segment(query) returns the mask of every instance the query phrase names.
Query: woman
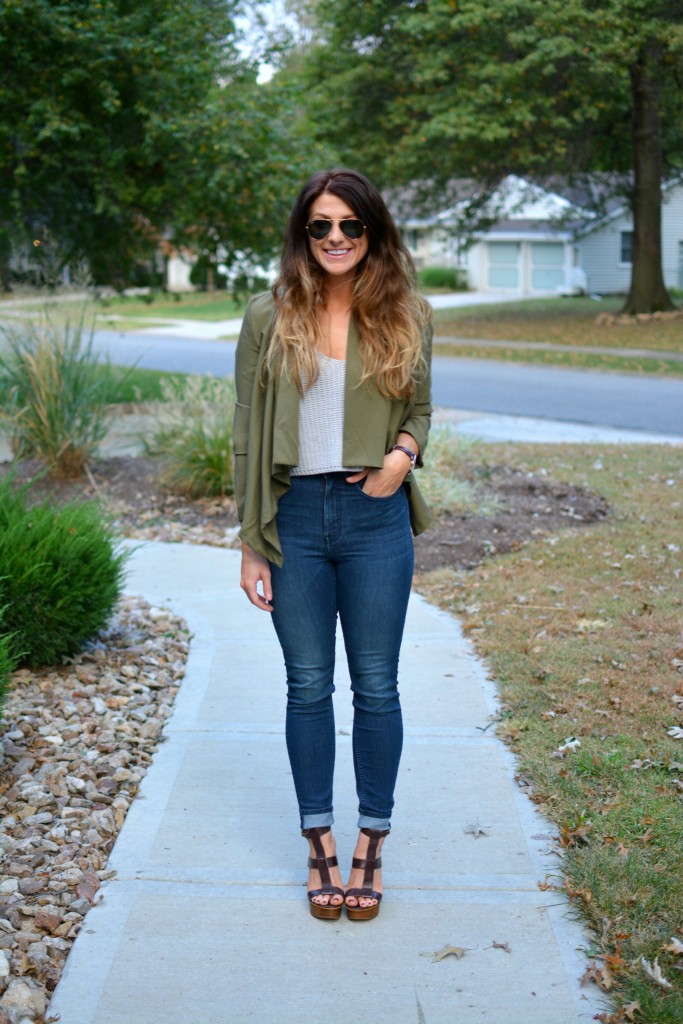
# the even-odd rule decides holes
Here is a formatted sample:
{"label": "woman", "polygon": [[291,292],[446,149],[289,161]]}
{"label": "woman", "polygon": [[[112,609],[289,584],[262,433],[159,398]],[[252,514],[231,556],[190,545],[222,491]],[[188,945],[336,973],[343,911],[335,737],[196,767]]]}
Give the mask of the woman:
{"label": "woman", "polygon": [[[280,275],[270,292],[250,300],[236,354],[237,403],[234,429],[235,485],[242,540],[241,586],[255,607],[270,612],[285,659],[288,687],[286,739],[300,812],[302,833],[310,842],[308,903],[314,917],[338,919],[344,904],[350,919],[366,920],[377,915],[382,894],[379,851],[390,826],[394,787],[402,746],[402,724],[397,682],[398,659],[413,570],[412,530],[416,533],[428,526],[429,514],[412,478],[412,469],[421,463],[430,423],[430,309],[416,291],[413,264],[378,190],[362,175],[349,169],[315,173],[299,194],[287,225]],[[337,614],[341,623],[352,683],[354,712],[353,755],[359,806],[359,835],[346,892],[342,887],[331,828],[335,732],[332,699]]]}

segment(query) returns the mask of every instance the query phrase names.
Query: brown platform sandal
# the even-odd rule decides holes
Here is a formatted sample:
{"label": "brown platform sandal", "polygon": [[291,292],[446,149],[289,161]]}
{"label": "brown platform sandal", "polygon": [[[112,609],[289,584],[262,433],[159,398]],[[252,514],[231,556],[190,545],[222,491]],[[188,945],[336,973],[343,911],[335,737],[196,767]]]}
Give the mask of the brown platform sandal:
{"label": "brown platform sandal", "polygon": [[336,920],[340,918],[343,906],[343,901],[339,904],[330,904],[324,905],[313,902],[313,898],[319,896],[331,896],[339,895],[344,897],[344,889],[331,884],[329,868],[338,866],[337,856],[327,857],[322,844],[321,837],[332,830],[328,826],[302,830],[302,836],[313,841],[316,857],[308,859],[308,867],[319,872],[322,884],[321,888],[307,891],[311,915],[317,918]]}
{"label": "brown platform sandal", "polygon": [[380,839],[388,834],[389,830],[381,831],[365,828],[360,828],[361,833],[369,837],[369,841],[366,858],[352,858],[352,869],[364,869],[363,887],[347,889],[346,897],[373,899],[377,901],[374,905],[366,907],[346,905],[347,916],[351,920],[371,920],[379,914],[380,904],[382,894],[372,889],[374,872],[382,867],[381,857],[376,856]]}

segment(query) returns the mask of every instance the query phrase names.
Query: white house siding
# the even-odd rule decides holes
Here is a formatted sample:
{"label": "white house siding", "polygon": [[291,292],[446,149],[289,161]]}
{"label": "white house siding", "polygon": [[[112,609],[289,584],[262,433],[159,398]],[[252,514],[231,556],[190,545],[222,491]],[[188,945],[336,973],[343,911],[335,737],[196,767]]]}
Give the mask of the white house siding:
{"label": "white house siding", "polygon": [[192,263],[186,261],[176,254],[168,258],[166,269],[166,286],[169,291],[174,292],[180,292],[193,291],[194,287],[190,280],[190,276],[192,269]]}
{"label": "white house siding", "polygon": [[662,250],[664,279],[667,287],[683,288],[683,185],[678,185],[665,194],[662,212]]}
{"label": "white house siding", "polygon": [[[587,275],[588,291],[603,293],[625,293],[629,290],[631,278],[631,264],[621,262],[621,233],[633,230],[633,221],[630,211],[624,211],[591,232],[578,239],[579,263]],[[665,192],[662,213],[662,248],[664,280],[667,287],[683,287],[683,185],[678,185]]]}

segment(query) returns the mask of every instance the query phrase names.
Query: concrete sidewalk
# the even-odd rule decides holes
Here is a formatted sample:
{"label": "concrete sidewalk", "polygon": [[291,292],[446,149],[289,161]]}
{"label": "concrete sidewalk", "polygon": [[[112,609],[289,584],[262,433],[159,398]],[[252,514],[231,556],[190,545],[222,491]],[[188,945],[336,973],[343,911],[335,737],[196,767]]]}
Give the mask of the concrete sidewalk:
{"label": "concrete sidewalk", "polygon": [[[252,608],[238,588],[238,553],[203,547],[151,543],[135,549],[127,590],[184,615],[193,633],[188,670],[161,745],[109,860],[119,874],[103,886],[103,901],[90,912],[72,950],[48,1012],[67,1024],[298,1024],[302,1021],[331,1024],[576,1024],[590,1020],[598,1008],[594,989],[579,987],[587,940],[558,893],[541,891],[536,883],[559,868],[549,840],[550,828],[516,786],[512,756],[488,726],[495,707],[494,689],[455,621],[414,595],[409,611],[400,676],[406,731],[393,831],[384,850],[386,896],[378,919],[366,923],[317,921],[309,914],[305,894],[307,845],[298,832],[296,807],[284,741],[284,689],[282,660],[269,617]],[[335,828],[342,873],[346,877],[355,839],[356,804],[351,761],[348,677],[340,650],[336,700],[338,737]],[[465,957],[434,962],[423,954],[450,945],[466,947]],[[478,823],[488,834],[476,839],[465,830]],[[493,942],[509,944],[510,952],[493,947]]]}

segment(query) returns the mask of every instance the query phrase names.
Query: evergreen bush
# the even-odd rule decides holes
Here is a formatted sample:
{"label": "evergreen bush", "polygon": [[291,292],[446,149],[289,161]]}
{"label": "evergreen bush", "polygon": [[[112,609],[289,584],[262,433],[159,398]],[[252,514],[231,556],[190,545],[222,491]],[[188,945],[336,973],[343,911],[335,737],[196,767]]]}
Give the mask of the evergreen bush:
{"label": "evergreen bush", "polygon": [[453,290],[467,290],[467,284],[466,273],[463,268],[443,267],[434,266],[432,267],[424,267],[418,271],[418,280],[420,285],[425,288],[443,288]]}
{"label": "evergreen bush", "polygon": [[30,667],[54,664],[75,653],[107,623],[121,593],[127,554],[116,550],[116,538],[94,502],[72,503],[57,509],[46,503],[31,508],[27,501],[27,488],[16,491],[10,479],[0,482],[0,607],[4,606],[3,627],[11,636],[8,647],[9,653]]}
{"label": "evergreen bush", "polygon": [[6,340],[6,350],[0,353],[0,415],[8,427],[13,450],[18,458],[36,457],[44,461],[52,475],[64,478],[78,478],[106,434],[108,427],[108,402],[115,387],[113,371],[108,363],[99,364],[93,349],[93,323],[88,324],[86,307],[54,314],[47,305],[39,318],[17,325],[5,325],[0,330]]}
{"label": "evergreen bush", "polygon": [[155,431],[143,439],[147,453],[162,457],[161,482],[174,491],[192,498],[208,496],[221,496],[233,493],[232,425],[235,401],[234,381],[230,378],[220,379],[194,376],[179,380],[170,378],[163,381],[161,387],[164,402],[159,406]]}

